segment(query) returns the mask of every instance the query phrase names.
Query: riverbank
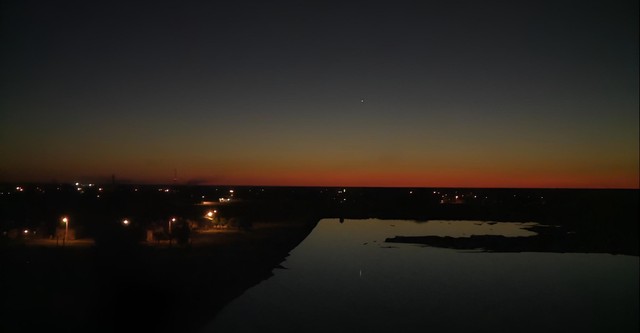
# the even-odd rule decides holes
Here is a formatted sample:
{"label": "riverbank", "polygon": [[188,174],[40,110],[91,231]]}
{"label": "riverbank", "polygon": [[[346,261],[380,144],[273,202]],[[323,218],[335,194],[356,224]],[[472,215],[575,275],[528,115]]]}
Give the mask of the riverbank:
{"label": "riverbank", "polygon": [[269,277],[272,271],[315,227],[317,219],[299,218],[277,223],[256,223],[248,230],[194,234],[188,246],[147,245],[115,247],[77,246],[53,247],[36,243],[3,245],[1,281],[2,291],[0,331],[7,332],[43,331],[88,332],[145,331],[162,332],[195,332],[213,317],[226,304],[252,286]]}
{"label": "riverbank", "polygon": [[[310,233],[321,218],[352,219],[461,220],[512,222],[535,222],[554,227],[523,243],[488,237],[463,240],[441,238],[405,239],[410,242],[422,241],[429,246],[459,249],[482,248],[488,251],[522,251],[596,252],[638,255],[638,191],[564,190],[509,190],[355,189],[273,188],[263,191],[256,188],[236,189],[234,202],[205,207],[197,203],[204,197],[212,197],[218,189],[181,189],[168,193],[131,187],[101,194],[100,198],[68,191],[22,193],[0,200],[0,205],[5,211],[0,240],[0,332],[28,332],[48,330],[71,332],[106,332],[133,331],[168,333],[194,332],[211,320],[222,307],[251,287],[268,278],[293,249]],[[180,221],[202,222],[189,235],[187,244],[179,244],[185,238],[176,238],[169,242],[168,222],[175,217]],[[68,217],[79,239],[68,241],[64,247],[52,237],[61,226],[61,216]],[[149,230],[159,226],[159,237],[148,243],[143,241]],[[209,212],[215,212],[216,225],[212,227]],[[46,239],[34,239],[36,234]]]}

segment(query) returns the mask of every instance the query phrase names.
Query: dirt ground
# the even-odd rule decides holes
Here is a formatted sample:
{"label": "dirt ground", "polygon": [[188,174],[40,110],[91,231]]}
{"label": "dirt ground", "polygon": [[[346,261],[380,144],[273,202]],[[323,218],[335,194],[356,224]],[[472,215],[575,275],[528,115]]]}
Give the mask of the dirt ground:
{"label": "dirt ground", "polygon": [[0,332],[31,332],[48,330],[70,332],[119,332],[123,331],[156,332],[196,332],[214,317],[219,310],[250,287],[269,277],[272,270],[284,260],[290,251],[311,232],[318,220],[294,220],[282,223],[255,224],[248,230],[218,230],[192,234],[189,244],[181,245],[164,241],[158,243],[106,248],[96,246],[89,240],[70,241],[62,247],[49,240],[30,241],[2,246],[0,282],[1,289]]}

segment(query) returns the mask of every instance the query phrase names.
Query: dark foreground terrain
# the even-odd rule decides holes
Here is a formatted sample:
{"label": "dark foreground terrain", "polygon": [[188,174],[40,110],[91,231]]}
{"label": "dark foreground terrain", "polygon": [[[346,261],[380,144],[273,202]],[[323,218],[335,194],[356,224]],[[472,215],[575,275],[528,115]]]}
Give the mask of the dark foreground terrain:
{"label": "dark foreground terrain", "polygon": [[0,326],[2,332],[35,332],[42,331],[67,332],[193,332],[205,324],[228,302],[241,294],[244,290],[270,276],[272,271],[313,228],[313,221],[293,221],[275,226],[256,226],[253,230],[199,235],[195,235],[192,246],[144,245],[124,248],[92,246],[77,246],[53,247],[32,245],[4,246],[2,257],[2,312]]}
{"label": "dark foreground terrain", "polygon": [[[386,241],[419,243],[431,246],[505,252],[541,251],[546,252],[598,252],[638,256],[638,190],[518,190],[278,188],[235,188],[233,193],[229,188],[172,188],[171,192],[131,187],[96,192],[60,189],[56,191],[23,191],[2,196],[2,237],[0,243],[0,332],[37,332],[46,330],[58,332],[196,332],[214,317],[219,310],[250,287],[269,277],[290,252],[310,233],[321,218],[444,219],[465,219],[491,221],[533,221],[550,226],[536,231],[540,235],[520,240],[494,236],[459,239],[429,236],[413,238],[397,237]],[[184,242],[159,237],[157,241],[145,241],[145,231],[155,226],[157,221],[165,221],[165,237],[168,218],[175,215],[201,224],[204,213],[215,208],[225,225],[222,229],[194,228]],[[53,238],[60,229],[60,217],[64,215],[72,216],[78,240],[67,242],[64,247]],[[232,199],[231,203],[202,206],[208,198],[218,199],[221,193]],[[124,228],[119,224],[123,216],[134,217],[136,224]],[[31,234],[38,230],[38,236],[20,236],[23,228]]]}

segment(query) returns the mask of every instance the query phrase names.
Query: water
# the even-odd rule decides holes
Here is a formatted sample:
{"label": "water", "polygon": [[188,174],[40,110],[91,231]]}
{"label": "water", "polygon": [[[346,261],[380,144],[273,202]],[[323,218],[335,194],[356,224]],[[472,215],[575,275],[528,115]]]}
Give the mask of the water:
{"label": "water", "polygon": [[500,332],[637,332],[639,301],[638,296],[639,266],[638,257],[605,254],[557,253],[489,253],[478,251],[460,251],[409,244],[385,243],[386,238],[397,236],[439,236],[466,237],[473,235],[534,236],[534,232],[526,229],[536,223],[491,223],[475,221],[436,221],[424,222],[377,220],[348,220],[326,219],[321,221],[310,235],[291,254],[283,264],[286,269],[274,270],[274,276],[249,290],[222,310],[204,332],[475,332],[483,331]]}

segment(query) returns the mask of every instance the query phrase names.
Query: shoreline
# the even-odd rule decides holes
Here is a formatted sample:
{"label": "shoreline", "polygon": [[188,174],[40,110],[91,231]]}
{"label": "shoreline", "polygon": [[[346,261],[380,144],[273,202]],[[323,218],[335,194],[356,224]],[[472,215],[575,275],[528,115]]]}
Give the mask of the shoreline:
{"label": "shoreline", "polygon": [[4,289],[2,300],[0,327],[3,332],[53,330],[72,332],[110,332],[126,330],[164,332],[195,332],[209,321],[229,302],[251,287],[270,277],[272,272],[313,229],[319,220],[302,219],[266,228],[257,227],[253,230],[205,235],[191,246],[140,246],[121,248],[106,248],[90,245],[58,247],[35,245],[6,245],[1,256],[3,265],[2,282]]}
{"label": "shoreline", "polygon": [[[296,246],[306,238],[322,218],[349,219],[461,220],[506,221],[534,221],[546,225],[563,227],[541,230],[545,236],[528,240],[529,245],[551,250],[566,247],[638,253],[638,191],[614,192],[580,192],[566,198],[563,191],[541,201],[532,195],[522,201],[509,191],[492,199],[462,204],[439,204],[431,192],[386,191],[373,192],[348,189],[346,197],[344,191],[335,199],[334,194],[310,192],[270,194],[261,199],[262,192],[256,192],[254,199],[221,206],[219,212],[235,229],[191,233],[191,242],[185,245],[159,243],[147,245],[136,243],[146,223],[163,216],[203,217],[203,207],[194,206],[189,193],[174,194],[114,192],[97,200],[71,192],[68,198],[61,194],[36,199],[26,196],[5,201],[5,206],[14,210],[7,216],[41,218],[56,227],[62,213],[77,212],[71,221],[83,222],[88,235],[94,237],[95,242],[71,241],[64,247],[52,245],[54,240],[34,241],[0,238],[0,331],[7,332],[55,330],[69,332],[151,331],[161,333],[192,333],[202,328],[227,304],[253,286],[268,278]],[[433,246],[469,248],[493,243],[498,251],[522,248],[522,243],[511,244],[512,240],[485,237],[468,240],[466,244],[444,238],[427,239]],[[120,223],[122,216],[131,217],[134,223],[125,229]],[[67,203],[67,210],[57,207],[56,202]]]}

